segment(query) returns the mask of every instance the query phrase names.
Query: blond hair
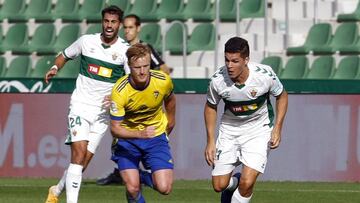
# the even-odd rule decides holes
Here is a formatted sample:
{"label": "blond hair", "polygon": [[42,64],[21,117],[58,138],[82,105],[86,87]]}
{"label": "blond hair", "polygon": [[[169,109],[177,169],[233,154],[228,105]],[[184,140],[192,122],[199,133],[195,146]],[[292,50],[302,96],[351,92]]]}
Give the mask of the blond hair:
{"label": "blond hair", "polygon": [[131,62],[143,57],[144,57],[151,54],[151,50],[150,49],[147,45],[141,43],[137,43],[133,45],[127,50],[126,54],[128,61],[128,62],[130,66]]}

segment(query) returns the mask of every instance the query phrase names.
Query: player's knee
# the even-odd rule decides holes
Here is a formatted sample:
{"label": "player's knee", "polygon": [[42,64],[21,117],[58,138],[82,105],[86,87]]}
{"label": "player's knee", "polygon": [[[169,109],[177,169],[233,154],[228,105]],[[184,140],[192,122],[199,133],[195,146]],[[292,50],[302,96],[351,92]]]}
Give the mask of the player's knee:
{"label": "player's knee", "polygon": [[228,182],[225,181],[221,179],[217,180],[213,180],[213,188],[215,192],[221,192],[226,189],[227,185],[228,187]]}
{"label": "player's knee", "polygon": [[240,187],[241,195],[246,195],[244,196],[252,194],[252,190],[254,185],[254,182],[249,179],[243,178],[245,179],[241,179],[240,182]]}
{"label": "player's knee", "polygon": [[72,156],[71,163],[80,165],[84,166],[85,164],[85,156],[79,155],[75,155],[77,156]]}
{"label": "player's knee", "polygon": [[162,194],[165,195],[171,194],[170,193],[172,190],[172,185],[170,184],[163,183],[161,184],[161,183],[155,186],[157,191]]}
{"label": "player's knee", "polygon": [[126,187],[126,190],[131,194],[137,194],[141,191],[140,186],[141,185],[137,184],[125,183]]}
{"label": "player's knee", "polygon": [[226,188],[220,185],[213,185],[213,188],[215,192],[221,192]]}

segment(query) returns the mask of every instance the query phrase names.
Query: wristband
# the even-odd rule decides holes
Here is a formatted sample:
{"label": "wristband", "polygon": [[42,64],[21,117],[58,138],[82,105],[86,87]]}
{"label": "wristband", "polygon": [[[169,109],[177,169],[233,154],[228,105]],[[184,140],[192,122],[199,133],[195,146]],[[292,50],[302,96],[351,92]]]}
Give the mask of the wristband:
{"label": "wristband", "polygon": [[57,65],[53,65],[50,69],[50,70],[55,69],[57,72],[58,70],[58,69]]}

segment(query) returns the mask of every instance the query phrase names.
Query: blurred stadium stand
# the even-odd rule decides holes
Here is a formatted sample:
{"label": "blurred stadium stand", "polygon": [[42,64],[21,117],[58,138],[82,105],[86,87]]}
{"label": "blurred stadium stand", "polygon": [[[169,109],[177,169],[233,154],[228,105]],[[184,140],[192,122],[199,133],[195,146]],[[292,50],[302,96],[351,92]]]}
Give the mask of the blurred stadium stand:
{"label": "blurred stadium stand", "polygon": [[[238,35],[248,39],[251,50],[251,60],[271,65],[280,78],[313,79],[329,79],[360,78],[359,64],[355,56],[360,53],[359,27],[360,13],[360,0],[240,0],[156,0],[0,0],[0,77],[12,77],[18,75],[22,77],[38,77],[46,70],[45,65],[57,54],[82,34],[101,32],[101,9],[107,5],[114,4],[120,6],[125,11],[125,15],[132,13],[139,15],[143,22],[140,39],[153,45],[162,55],[168,65],[174,69],[172,76],[176,78],[209,78],[216,69],[215,65],[220,66],[224,64],[223,55],[223,47],[228,38]],[[17,64],[29,62],[29,70],[25,71],[25,67],[20,68],[16,75]],[[64,73],[64,77],[77,77],[72,73]],[[219,20],[216,19],[217,2],[219,6]],[[183,42],[187,46],[183,54]],[[241,11],[237,12],[237,2]],[[348,72],[355,75],[349,77]],[[356,66],[349,69],[348,65]]]}

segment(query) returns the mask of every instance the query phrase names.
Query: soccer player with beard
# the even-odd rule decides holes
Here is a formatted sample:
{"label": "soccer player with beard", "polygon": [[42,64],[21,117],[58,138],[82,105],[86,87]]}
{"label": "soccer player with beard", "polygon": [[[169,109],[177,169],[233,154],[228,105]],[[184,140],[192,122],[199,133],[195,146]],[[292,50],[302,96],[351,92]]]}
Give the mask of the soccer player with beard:
{"label": "soccer player with beard", "polygon": [[60,71],[67,61],[79,57],[81,58],[80,71],[76,81],[76,86],[72,94],[70,104],[68,118],[68,132],[66,144],[70,145],[71,153],[71,158],[69,166],[65,171],[58,184],[50,187],[46,203],[56,203],[61,192],[66,188],[66,197],[68,203],[77,203],[79,192],[82,180],[82,173],[86,169],[109,125],[109,112],[103,103],[105,97],[110,94],[113,86],[119,78],[129,72],[127,61],[126,52],[129,46],[127,42],[118,36],[118,31],[121,25],[123,15],[123,11],[116,6],[112,6],[102,9],[102,33],[83,35],[56,57],[55,63],[45,75],[45,82],[47,83]]}

